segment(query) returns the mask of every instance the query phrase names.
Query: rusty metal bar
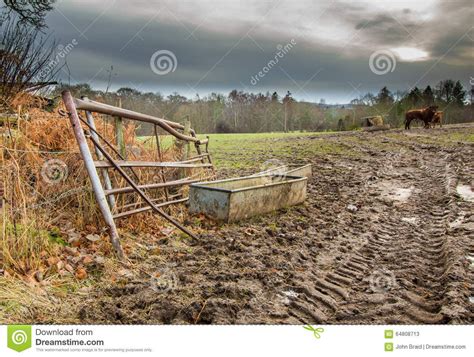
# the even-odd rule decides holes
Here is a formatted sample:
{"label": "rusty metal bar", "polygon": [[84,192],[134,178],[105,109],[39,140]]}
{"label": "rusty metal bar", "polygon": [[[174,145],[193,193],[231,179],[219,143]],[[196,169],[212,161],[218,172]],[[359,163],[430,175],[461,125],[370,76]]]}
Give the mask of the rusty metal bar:
{"label": "rusty metal bar", "polygon": [[[89,111],[85,111],[86,115],[87,121],[90,126],[91,130],[91,136],[95,136],[97,140],[98,139],[94,119],[92,115]],[[106,168],[102,169],[102,176],[104,181],[104,185],[106,189],[106,191],[112,189],[112,184]],[[112,194],[107,197],[111,209],[113,210],[115,206],[115,196]],[[97,147],[94,146],[95,152],[98,159],[99,160],[103,160],[103,156],[101,152],[99,151]]]}
{"label": "rusty metal bar", "polygon": [[[209,137],[210,136],[206,136],[206,140],[202,141],[205,146],[205,152],[203,155],[200,145],[197,143],[195,143],[195,147],[198,154],[198,155],[203,157],[201,161],[204,165],[205,162],[204,157],[208,156],[207,157],[208,159],[208,163],[212,165],[211,168],[211,170],[214,177],[215,175],[215,169],[212,163],[212,160],[210,155],[208,151]],[[195,132],[191,134],[194,136],[196,136]]]}
{"label": "rusty metal bar", "polygon": [[181,161],[179,162],[182,163],[186,163],[198,161],[201,161],[210,154],[206,153],[203,153],[205,154],[200,154],[189,158],[189,159]]}
{"label": "rusty metal bar", "polygon": [[153,124],[157,124],[157,121],[162,121],[166,123],[173,128],[182,130],[184,127],[182,124],[175,122],[170,121],[162,118],[158,118],[150,115],[139,113],[125,109],[102,103],[91,100],[89,98],[86,100],[81,100],[74,97],[75,104],[78,109],[88,110],[99,113],[114,116],[120,115],[127,118],[135,120],[149,122]]}
{"label": "rusty metal bar", "polygon": [[[105,221],[109,228],[110,238],[111,243],[114,248],[119,259],[124,261],[125,257],[120,242],[118,232],[103,189],[88,146],[77,112],[73,97],[69,91],[63,91],[62,95],[74,133],[76,139],[88,173],[91,180],[93,190],[100,209],[103,215]],[[96,142],[96,141],[91,135],[91,139]]]}
{"label": "rusty metal bar", "polygon": [[216,175],[216,173],[215,168],[212,161],[211,156],[208,150],[209,140],[209,136],[206,136],[205,148],[205,152],[208,156],[208,163],[212,165],[211,168],[214,178]]}
{"label": "rusty metal bar", "polygon": [[[142,207],[137,209],[119,213],[119,214],[114,215],[114,219],[122,218],[128,216],[143,212],[145,212],[153,209],[153,207],[149,206],[145,207]],[[188,200],[188,197],[180,199],[177,200],[164,202],[159,204],[155,204],[154,207],[163,207],[174,204],[185,202]]]}
{"label": "rusty metal bar", "polygon": [[[151,208],[157,213],[185,233],[191,237],[197,239],[197,236],[185,227],[172,217],[167,214],[163,211],[158,208],[152,201],[138,186],[127,174],[114,160],[109,154],[108,152],[103,149],[97,141],[91,135],[91,139],[94,143],[99,149],[105,157],[127,182],[131,186],[132,186],[142,199],[146,201]],[[94,169],[94,171],[97,177],[97,173]],[[105,200],[105,194],[103,194],[104,198]]]}
{"label": "rusty metal bar", "polygon": [[[153,189],[171,187],[178,186],[182,186],[200,181],[197,179],[190,180],[188,179],[182,179],[184,180],[169,181],[161,183],[140,185],[138,187],[141,189]],[[109,189],[105,190],[105,194],[108,195],[127,193],[134,191],[133,187],[129,186],[124,187]]]}
{"label": "rusty metal bar", "polygon": [[[190,164],[189,162],[199,161],[201,158],[195,158],[197,159],[187,160],[185,163],[181,162],[158,162],[150,161],[152,162],[146,161],[122,161],[124,160],[115,161],[115,164],[120,167],[151,167],[174,168],[190,168],[211,167],[213,164]],[[98,168],[108,168],[113,167],[113,163],[106,161],[94,161],[95,166]]]}
{"label": "rusty metal bar", "polygon": [[[132,207],[137,208],[143,208],[141,207],[137,207],[144,204],[146,204],[146,202],[133,202],[135,203],[130,203],[122,206],[122,207],[120,208],[125,209]],[[170,196],[170,200],[163,201],[161,198],[152,199],[152,202],[155,203],[159,201],[166,202],[168,202],[178,197],[184,198],[182,194],[175,194]],[[148,207],[150,206],[145,206]]]}
{"label": "rusty metal bar", "polygon": [[195,143],[197,143],[197,145],[207,145],[208,143],[208,139],[199,139],[199,141]]}
{"label": "rusty metal bar", "polygon": [[182,125],[163,119],[154,117],[149,115],[143,114],[120,108],[88,100],[86,101],[74,98],[75,104],[77,108],[94,112],[111,115],[138,121],[147,122],[157,125],[177,138],[185,141],[200,142],[199,138],[188,135],[184,135],[175,129],[185,129]]}

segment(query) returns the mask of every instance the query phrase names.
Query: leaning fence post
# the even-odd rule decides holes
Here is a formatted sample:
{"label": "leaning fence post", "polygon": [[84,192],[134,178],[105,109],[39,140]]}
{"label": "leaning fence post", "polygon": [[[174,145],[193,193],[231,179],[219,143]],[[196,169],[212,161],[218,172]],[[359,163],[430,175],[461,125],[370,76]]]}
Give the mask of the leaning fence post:
{"label": "leaning fence post", "polygon": [[[122,117],[118,116],[115,119],[115,129],[116,139],[118,150],[123,158],[126,159],[126,149],[124,137],[124,132],[123,121]],[[120,108],[122,107],[122,103],[121,98],[119,98],[118,103],[118,107]]]}
{"label": "leaning fence post", "polygon": [[[182,155],[182,161],[187,160],[190,156],[190,152],[191,150],[189,141],[185,141],[184,144]],[[184,127],[183,132],[184,135],[189,136],[191,135],[191,123],[188,117],[187,117],[184,123]],[[182,172],[181,177],[186,177],[189,173],[189,169],[183,168]]]}
{"label": "leaning fence post", "polygon": [[[163,161],[163,157],[161,148],[161,144],[157,125],[155,123],[154,128],[154,129],[156,144],[157,148],[158,158],[162,163]],[[165,183],[166,179],[163,168],[160,168],[160,176],[163,183]],[[164,186],[164,190],[166,201],[170,200],[169,199],[168,188]]]}
{"label": "leaning fence post", "polygon": [[76,139],[79,147],[80,152],[91,181],[93,190],[100,209],[105,221],[109,228],[110,239],[111,243],[114,248],[119,259],[124,260],[125,259],[123,251],[120,244],[118,232],[111,212],[101,183],[90,151],[78,116],[73,98],[69,91],[63,91],[62,95],[74,133]]}

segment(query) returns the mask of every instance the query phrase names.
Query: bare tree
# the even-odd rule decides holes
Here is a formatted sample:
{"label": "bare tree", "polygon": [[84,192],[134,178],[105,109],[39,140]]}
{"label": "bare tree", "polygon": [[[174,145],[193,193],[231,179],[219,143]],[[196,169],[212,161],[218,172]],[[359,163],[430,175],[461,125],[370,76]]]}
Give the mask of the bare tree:
{"label": "bare tree", "polygon": [[109,91],[110,87],[112,83],[112,77],[117,75],[117,73],[114,73],[114,68],[112,64],[110,67],[110,69],[106,70],[108,73],[108,78],[107,85],[105,93],[106,95]]}
{"label": "bare tree", "polygon": [[21,23],[30,25],[39,29],[46,27],[44,20],[47,13],[53,9],[53,5],[55,2],[55,0],[4,0],[3,12],[2,16],[4,20],[8,18],[12,15],[17,16],[20,22]]}
{"label": "bare tree", "polygon": [[54,57],[55,43],[47,37],[42,37],[39,29],[26,24],[19,23],[17,19],[11,19],[0,26],[0,31],[2,38],[2,47],[0,47],[0,96],[4,103],[8,103],[17,93],[27,90],[35,90],[40,88],[52,81],[60,68]]}

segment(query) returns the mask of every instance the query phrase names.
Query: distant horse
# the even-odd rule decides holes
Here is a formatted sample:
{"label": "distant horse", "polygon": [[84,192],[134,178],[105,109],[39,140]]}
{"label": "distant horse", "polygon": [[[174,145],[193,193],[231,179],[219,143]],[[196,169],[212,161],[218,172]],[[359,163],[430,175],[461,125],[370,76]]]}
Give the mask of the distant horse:
{"label": "distant horse", "polygon": [[425,128],[429,128],[435,114],[436,114],[438,107],[436,106],[430,106],[426,108],[410,110],[406,112],[405,119],[405,129],[408,130],[410,129],[410,125],[413,120],[418,120],[423,121],[424,125]]}

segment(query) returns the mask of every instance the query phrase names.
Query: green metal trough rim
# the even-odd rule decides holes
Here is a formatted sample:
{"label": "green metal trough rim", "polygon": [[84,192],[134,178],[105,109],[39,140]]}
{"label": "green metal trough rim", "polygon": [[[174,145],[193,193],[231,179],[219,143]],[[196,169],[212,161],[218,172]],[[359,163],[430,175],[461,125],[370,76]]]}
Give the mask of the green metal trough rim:
{"label": "green metal trough rim", "polygon": [[[216,191],[229,193],[233,193],[245,191],[249,190],[258,189],[286,184],[287,183],[292,183],[306,181],[309,179],[306,177],[297,176],[281,175],[263,175],[261,176],[247,176],[227,179],[215,181],[209,181],[190,184],[190,188],[195,187],[212,191]],[[258,177],[274,177],[277,176],[283,178],[288,178],[291,180],[284,180],[277,182],[266,184],[235,189],[227,189],[216,187],[211,187],[205,185],[212,184],[224,182],[230,182],[234,181],[243,180],[254,179]]]}

